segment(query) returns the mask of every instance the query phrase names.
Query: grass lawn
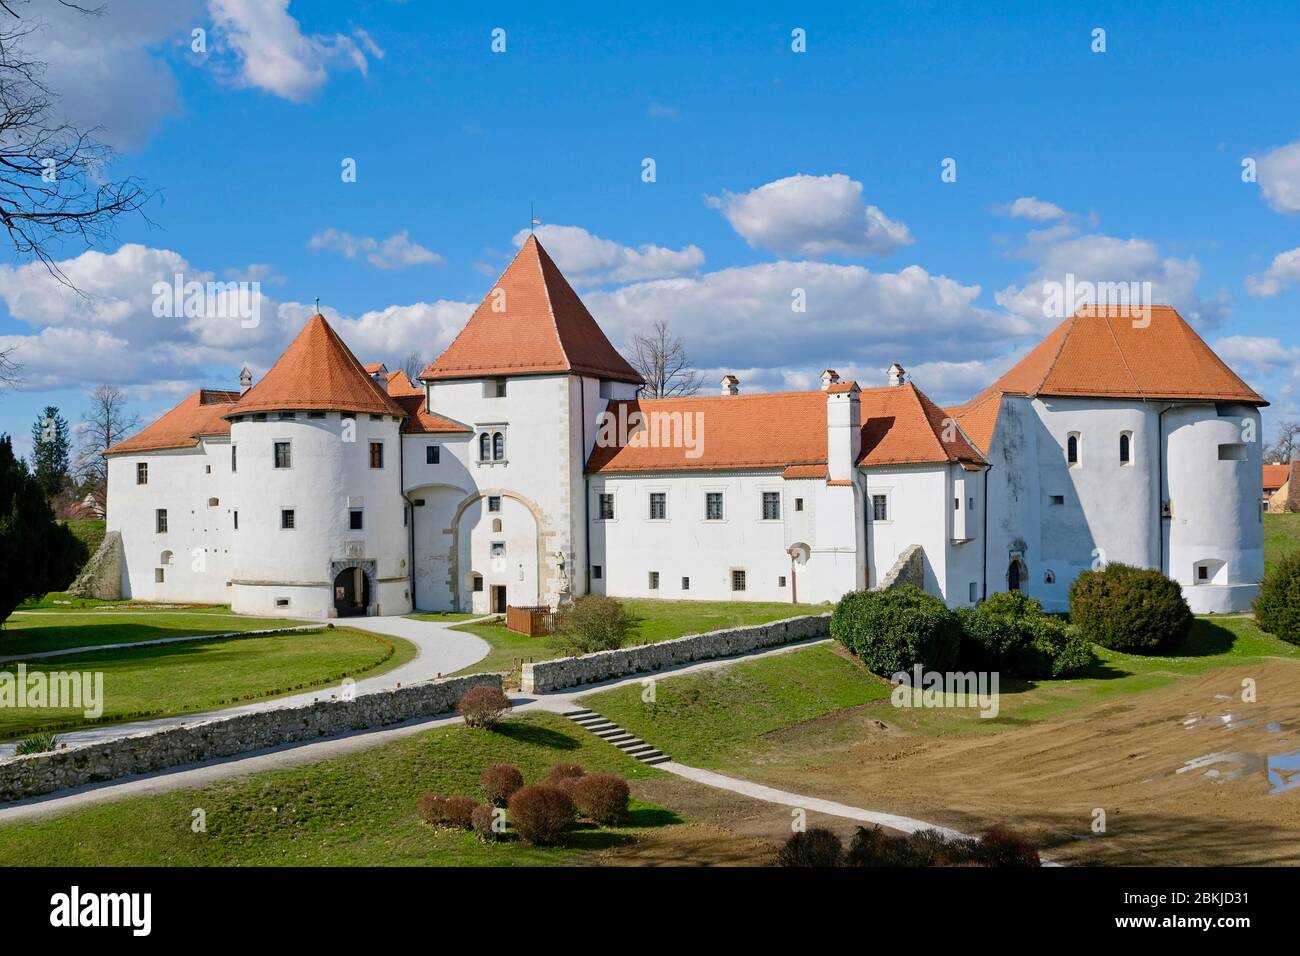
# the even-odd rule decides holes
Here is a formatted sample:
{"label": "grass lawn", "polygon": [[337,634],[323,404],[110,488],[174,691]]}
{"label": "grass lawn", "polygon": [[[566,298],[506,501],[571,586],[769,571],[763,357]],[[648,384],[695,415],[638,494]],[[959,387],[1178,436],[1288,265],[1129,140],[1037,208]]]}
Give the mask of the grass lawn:
{"label": "grass lawn", "polygon": [[[30,599],[18,605],[18,610],[39,609],[64,611],[99,607],[132,605],[133,601],[128,600],[118,600],[108,601],[92,598],[75,597],[67,592],[56,592],[48,593],[37,598]],[[148,604],[140,603],[140,607],[148,607]]]}
{"label": "grass lawn", "polygon": [[429,613],[417,613],[408,615],[411,619],[437,623],[455,623],[487,616],[482,614],[447,612],[431,612]]}
{"label": "grass lawn", "polygon": [[[94,651],[28,663],[28,671],[103,672],[103,714],[98,720],[88,721],[82,709],[35,707],[0,709],[0,739],[16,739],[38,731],[61,731],[98,723],[154,718],[227,707],[338,683],[344,677],[372,676],[413,659],[416,648],[407,641],[341,628],[287,634],[187,642],[143,648]],[[17,665],[11,664],[0,669],[14,671]]]}
{"label": "grass lawn", "polygon": [[1300,513],[1265,513],[1263,517],[1265,566],[1266,572],[1283,556],[1300,549]]}
{"label": "grass lawn", "polygon": [[102,519],[69,519],[63,522],[73,534],[87,546],[88,556],[94,556],[106,534],[106,521]]}
{"label": "grass lawn", "polygon": [[[621,829],[578,829],[561,848],[530,848],[513,841],[482,845],[470,833],[430,828],[419,819],[416,802],[423,791],[481,796],[478,781],[483,768],[500,761],[515,763],[529,782],[539,780],[555,762],[577,762],[590,771],[616,772],[629,779],[659,775],[555,714],[531,714],[507,720],[496,733],[456,726],[427,731],[383,745],[306,766],[234,778],[203,788],[115,801],[36,821],[0,825],[0,863],[6,865],[121,866],[255,865],[514,866],[572,865],[590,862],[598,852],[634,841],[641,832],[681,822],[671,811],[633,802],[631,818]],[[206,833],[191,832],[192,811],[199,807],[206,813]]]}
{"label": "grass lawn", "polygon": [[30,613],[15,612],[0,628],[0,662],[10,655],[110,644],[298,626],[305,622],[298,620],[250,617],[235,614],[224,608],[206,608],[175,610],[148,610],[131,608]]}

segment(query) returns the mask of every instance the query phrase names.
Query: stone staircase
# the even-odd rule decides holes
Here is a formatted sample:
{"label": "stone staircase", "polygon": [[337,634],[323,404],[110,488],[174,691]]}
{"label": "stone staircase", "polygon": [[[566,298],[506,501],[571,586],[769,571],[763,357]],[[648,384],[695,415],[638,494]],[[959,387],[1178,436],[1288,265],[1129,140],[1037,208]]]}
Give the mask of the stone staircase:
{"label": "stone staircase", "polygon": [[669,756],[593,711],[584,708],[563,713],[562,715],[639,761],[648,765],[660,764],[672,760]]}

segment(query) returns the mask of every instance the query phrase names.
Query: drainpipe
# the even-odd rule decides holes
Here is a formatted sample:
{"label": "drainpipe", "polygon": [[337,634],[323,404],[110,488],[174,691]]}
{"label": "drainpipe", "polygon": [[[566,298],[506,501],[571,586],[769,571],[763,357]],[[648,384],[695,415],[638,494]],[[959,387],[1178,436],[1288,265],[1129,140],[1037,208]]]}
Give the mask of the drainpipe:
{"label": "drainpipe", "polygon": [[1164,481],[1165,466],[1163,420],[1164,415],[1175,406],[1168,405],[1158,413],[1158,439],[1157,443],[1158,459],[1157,488],[1157,503],[1159,514],[1158,537],[1158,564],[1157,569],[1161,574],[1165,574],[1164,533],[1165,522],[1169,516],[1165,515]]}
{"label": "drainpipe", "polygon": [[994,466],[990,463],[984,472],[983,487],[984,506],[983,513],[983,543],[982,600],[988,598],[987,581],[987,570],[989,542],[987,537],[988,521],[988,477]]}
{"label": "drainpipe", "polygon": [[404,482],[404,460],[405,446],[402,441],[401,427],[399,424],[399,442],[398,446],[399,464],[399,492],[405,503],[408,529],[408,584],[411,596],[412,612],[418,609],[416,594],[414,558],[414,525],[415,521],[413,500],[408,496]]}
{"label": "drainpipe", "polygon": [[580,377],[580,418],[581,440],[580,452],[582,465],[583,485],[583,500],[585,575],[584,593],[591,593],[590,519],[589,515],[590,499],[589,477],[586,469],[587,453],[585,434],[585,377]]}

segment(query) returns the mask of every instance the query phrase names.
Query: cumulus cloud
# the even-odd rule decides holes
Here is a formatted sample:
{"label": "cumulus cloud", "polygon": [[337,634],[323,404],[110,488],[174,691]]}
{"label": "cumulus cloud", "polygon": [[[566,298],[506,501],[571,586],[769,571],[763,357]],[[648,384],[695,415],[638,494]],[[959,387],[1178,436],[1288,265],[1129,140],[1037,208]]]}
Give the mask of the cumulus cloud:
{"label": "cumulus cloud", "polygon": [[1300,247],[1276,255],[1267,270],[1247,276],[1245,280],[1246,288],[1251,295],[1262,298],[1270,298],[1276,296],[1286,288],[1300,282]]}
{"label": "cumulus cloud", "polygon": [[[578,287],[601,284],[631,282],[693,274],[704,264],[704,252],[696,246],[690,245],[677,250],[651,244],[643,244],[634,248],[597,236],[578,226],[554,225],[537,226],[536,233],[542,244],[571,283]],[[525,229],[515,234],[512,241],[516,247],[522,246],[530,232]]]}
{"label": "cumulus cloud", "polygon": [[1258,181],[1262,194],[1271,208],[1280,213],[1291,214],[1300,213],[1300,140],[1273,150],[1259,158],[1257,166]]}
{"label": "cumulus cloud", "polygon": [[890,219],[875,205],[863,203],[863,184],[839,173],[826,176],[796,175],[771,182],[746,193],[724,192],[721,197],[705,197],[708,204],[722,212],[732,227],[751,247],[765,249],[783,255],[815,257],[826,255],[858,256],[885,255],[914,242],[906,225]]}
{"label": "cumulus cloud", "polygon": [[1296,365],[1300,365],[1300,347],[1284,345],[1276,337],[1261,337],[1238,335],[1216,339],[1212,347],[1222,360],[1240,374],[1251,372],[1263,376],[1269,376],[1281,373],[1295,373]]}
{"label": "cumulus cloud", "polygon": [[260,89],[294,102],[306,102],[324,85],[332,68],[354,68],[364,76],[368,73],[369,58],[382,59],[384,52],[364,30],[355,29],[351,35],[305,35],[298,20],[289,13],[289,0],[209,0],[208,6],[219,43],[233,52],[236,62],[236,80],[242,84]]}
{"label": "cumulus cloud", "polygon": [[348,232],[328,227],[312,236],[308,244],[309,248],[337,251],[349,259],[363,258],[373,266],[387,270],[419,265],[443,264],[445,260],[435,252],[411,240],[406,230],[382,240],[371,237],[355,236]]}
{"label": "cumulus cloud", "polygon": [[1044,222],[1064,218],[1069,214],[1056,204],[1030,196],[1018,198],[1005,206],[1001,210],[1004,214],[1012,218],[1021,218],[1039,222]]}

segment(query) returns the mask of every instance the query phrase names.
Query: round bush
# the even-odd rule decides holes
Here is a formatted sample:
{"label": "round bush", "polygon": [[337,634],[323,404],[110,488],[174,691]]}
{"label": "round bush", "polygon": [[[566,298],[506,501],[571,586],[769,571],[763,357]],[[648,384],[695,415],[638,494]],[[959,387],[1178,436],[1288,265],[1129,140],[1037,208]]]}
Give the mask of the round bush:
{"label": "round bush", "polygon": [[489,802],[496,807],[505,807],[510,796],[524,785],[523,775],[515,766],[505,763],[499,763],[486,768],[481,775],[481,785]]}
{"label": "round bush", "polygon": [[1070,590],[1070,619],[1085,639],[1111,649],[1141,654],[1155,653],[1173,648],[1187,637],[1193,622],[1193,617],[1178,583],[1153,570],[1142,569],[1118,563],[1110,563],[1102,571],[1085,571],[1075,579]]}
{"label": "round bush", "polygon": [[477,801],[467,796],[444,796],[428,792],[421,796],[419,806],[420,817],[427,823],[433,825],[467,830],[471,828],[473,810],[479,805]]}
{"label": "round bush", "polygon": [[840,599],[832,615],[831,634],[864,662],[870,671],[887,676],[902,671],[909,671],[918,663],[926,670],[947,671],[956,663],[961,630],[957,617],[941,600],[911,585],[889,590],[851,592]]}
{"label": "round bush", "polygon": [[508,698],[499,687],[488,685],[479,685],[471,688],[462,695],[456,706],[456,712],[463,717],[466,725],[470,727],[490,729],[494,728],[504,714],[508,712],[511,708]]}
{"label": "round bush", "polygon": [[842,842],[835,833],[825,828],[815,827],[803,831],[799,831],[792,834],[777,853],[777,865],[785,867],[834,867],[842,865],[844,857]]}
{"label": "round bush", "polygon": [[1032,841],[1008,829],[1001,827],[994,827],[984,833],[980,839],[976,853],[976,858],[982,865],[994,867],[1040,867],[1041,862],[1036,846]]}
{"label": "round bush", "polygon": [[619,648],[624,643],[632,624],[622,603],[605,595],[589,594],[576,600],[562,611],[557,628],[557,642],[564,648],[580,654]]}
{"label": "round bush", "polygon": [[1300,552],[1294,552],[1281,559],[1265,576],[1260,588],[1260,592],[1254,604],[1255,620],[1260,628],[1288,642],[1300,644]]}
{"label": "round bush", "polygon": [[615,774],[599,773],[576,778],[571,789],[571,796],[578,812],[589,820],[603,826],[611,826],[620,823],[627,815],[630,792],[627,782]]}
{"label": "round bush", "polygon": [[534,784],[523,787],[511,796],[508,803],[509,821],[523,842],[532,845],[544,846],[558,844],[566,831],[573,825],[575,818],[574,806],[569,796],[559,788],[548,784]]}
{"label": "round bush", "polygon": [[550,768],[545,782],[565,792],[572,799],[574,785],[585,775],[585,770],[579,765],[572,763],[559,763]]}
{"label": "round bush", "polygon": [[471,815],[471,826],[473,831],[482,842],[493,842],[499,839],[501,834],[494,829],[497,809],[487,804],[480,804],[475,807]]}

